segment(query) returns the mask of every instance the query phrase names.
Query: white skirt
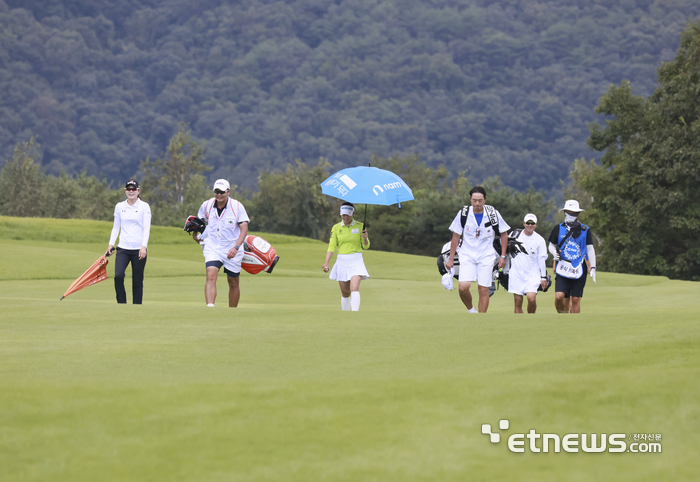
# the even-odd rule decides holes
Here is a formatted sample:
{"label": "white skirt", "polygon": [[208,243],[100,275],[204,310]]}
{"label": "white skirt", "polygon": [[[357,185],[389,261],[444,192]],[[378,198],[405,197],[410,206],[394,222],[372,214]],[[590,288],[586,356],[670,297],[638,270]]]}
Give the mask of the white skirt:
{"label": "white skirt", "polygon": [[350,281],[353,276],[361,276],[361,279],[367,279],[370,277],[367,271],[363,261],[362,253],[358,252],[353,254],[346,255],[338,254],[336,262],[331,270],[329,277],[330,279],[340,281]]}

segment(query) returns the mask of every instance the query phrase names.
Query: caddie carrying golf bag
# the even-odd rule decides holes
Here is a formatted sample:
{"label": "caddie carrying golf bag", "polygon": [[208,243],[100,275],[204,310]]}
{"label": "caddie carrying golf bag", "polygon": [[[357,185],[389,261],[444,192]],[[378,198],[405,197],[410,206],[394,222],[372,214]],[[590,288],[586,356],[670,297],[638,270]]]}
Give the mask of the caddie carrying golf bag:
{"label": "caddie carrying golf bag", "polygon": [[248,235],[243,245],[244,251],[244,255],[241,267],[250,274],[256,274],[262,271],[271,273],[279,259],[274,248],[266,241],[260,237],[252,235]]}

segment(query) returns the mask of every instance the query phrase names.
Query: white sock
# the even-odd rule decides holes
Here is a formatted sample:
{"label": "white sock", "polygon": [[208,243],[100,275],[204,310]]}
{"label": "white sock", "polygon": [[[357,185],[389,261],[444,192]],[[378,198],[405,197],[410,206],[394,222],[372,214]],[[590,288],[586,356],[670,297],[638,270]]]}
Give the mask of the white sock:
{"label": "white sock", "polygon": [[351,305],[352,311],[359,311],[360,305],[360,293],[356,291],[351,293]]}
{"label": "white sock", "polygon": [[341,297],[341,307],[342,311],[351,311],[351,297],[342,297],[342,294]]}
{"label": "white sock", "polygon": [[212,303],[210,303],[206,305],[208,306],[206,307],[212,307],[216,306]]}
{"label": "white sock", "polygon": [[475,308],[477,307],[472,307],[472,309],[469,309],[468,312],[471,313],[478,313],[477,309]]}

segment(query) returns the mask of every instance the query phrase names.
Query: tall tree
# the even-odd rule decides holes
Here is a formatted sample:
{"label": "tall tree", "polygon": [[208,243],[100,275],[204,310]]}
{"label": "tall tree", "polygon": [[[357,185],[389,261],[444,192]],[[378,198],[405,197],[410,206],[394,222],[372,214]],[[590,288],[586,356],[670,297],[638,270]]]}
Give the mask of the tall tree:
{"label": "tall tree", "polygon": [[296,165],[288,165],[285,172],[273,172],[265,171],[260,175],[259,182],[260,190],[251,200],[249,211],[253,230],[294,235],[317,239],[326,239],[336,218],[335,207],[340,204],[322,193],[320,183],[328,177],[330,164],[322,158],[316,166],[309,166],[297,159]]}
{"label": "tall tree", "polygon": [[591,223],[602,239],[602,267],[613,271],[660,275],[683,279],[700,280],[700,246],[697,241],[700,231],[700,97],[700,22],[690,22],[683,32],[677,57],[658,68],[659,87],[648,99],[633,95],[631,85],[627,82],[611,87],[601,99],[596,112],[610,117],[603,128],[593,123],[588,144],[592,149],[605,152],[600,164],[578,160],[571,177],[593,197],[593,210],[588,215]]}
{"label": "tall tree", "polygon": [[141,190],[143,198],[151,204],[153,216],[153,224],[174,226],[183,224],[187,214],[196,214],[200,204],[210,193],[203,174],[213,168],[203,164],[204,154],[204,142],[199,143],[191,138],[191,134],[182,123],[178,132],[170,139],[167,149],[156,161],[152,162],[147,158],[141,164],[141,169],[144,173]]}
{"label": "tall tree", "polygon": [[14,150],[12,158],[7,160],[0,173],[0,212],[4,215],[22,217],[36,217],[42,215],[44,206],[44,191],[43,191],[45,176],[40,167],[35,161],[39,158],[39,148],[33,137],[29,141],[18,144]]}

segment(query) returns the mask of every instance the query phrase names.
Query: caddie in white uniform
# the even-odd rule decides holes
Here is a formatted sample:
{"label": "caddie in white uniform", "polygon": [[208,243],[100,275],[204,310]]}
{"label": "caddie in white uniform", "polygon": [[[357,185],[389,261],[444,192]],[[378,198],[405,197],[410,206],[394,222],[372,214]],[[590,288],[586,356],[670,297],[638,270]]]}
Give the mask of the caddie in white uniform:
{"label": "caddie in white uniform", "polygon": [[[499,255],[493,247],[495,232],[493,224],[496,222],[501,240],[502,251],[498,265],[501,269],[505,264],[507,245],[507,231],[511,228],[503,219],[499,212],[491,206],[486,205],[486,190],[481,186],[476,186],[470,190],[470,205],[467,210],[466,222],[462,225],[462,215],[464,210],[460,210],[457,214],[449,228],[453,233],[449,257],[445,265],[448,270],[454,266],[454,258],[461,237],[463,242],[459,248],[459,291],[460,297],[470,313],[486,313],[489,303],[489,288],[492,284],[494,261]],[[473,306],[470,286],[473,281],[477,281],[479,297],[478,310]]]}
{"label": "caddie in white uniform", "polygon": [[241,269],[241,263],[244,256],[243,244],[248,233],[249,218],[245,209],[241,203],[229,197],[230,185],[226,179],[218,179],[213,186],[215,197],[204,202],[198,212],[198,217],[207,222],[207,227],[201,235],[193,234],[193,239],[202,245],[206,268],[205,298],[208,307],[213,307],[217,294],[216,286],[219,270],[223,265],[229,285],[229,307],[237,307],[240,297],[239,277]]}
{"label": "caddie in white uniform", "polygon": [[536,313],[536,297],[539,286],[543,291],[547,285],[546,261],[548,253],[545,241],[535,230],[537,223],[537,218],[535,214],[529,213],[524,218],[523,224],[524,228],[516,239],[521,243],[526,252],[520,252],[511,258],[511,265],[508,277],[508,291],[514,295],[514,313],[523,313],[523,296],[527,297],[528,303],[527,309],[529,313]]}

